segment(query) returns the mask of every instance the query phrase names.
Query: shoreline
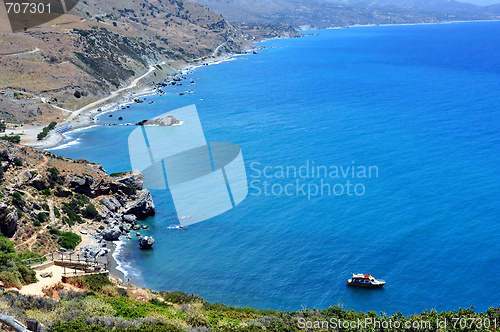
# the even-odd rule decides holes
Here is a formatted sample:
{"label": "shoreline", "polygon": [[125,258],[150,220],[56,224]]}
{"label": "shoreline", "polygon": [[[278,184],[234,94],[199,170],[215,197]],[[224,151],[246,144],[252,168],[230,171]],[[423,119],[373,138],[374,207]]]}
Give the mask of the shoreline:
{"label": "shoreline", "polygon": [[[109,270],[110,276],[116,277],[125,282],[128,274],[124,272],[124,264],[117,259],[117,249],[119,250],[122,245],[115,242],[107,242],[108,244],[109,253],[103,256],[107,258],[110,263],[109,266]],[[82,123],[79,127],[75,127],[70,131],[65,133],[70,133],[75,131],[78,129],[85,129],[95,125],[94,121],[90,121],[91,116],[93,111],[98,114],[114,111],[117,106],[129,103],[131,101],[123,100],[124,96],[115,96],[117,100],[110,101],[102,106],[102,112],[99,112],[95,109],[85,107],[79,110],[83,113],[77,115],[81,116],[85,115],[89,116],[89,121],[86,125]],[[178,75],[182,75],[187,72],[194,70],[205,65],[204,63],[208,63],[209,65],[223,63],[221,62],[229,61],[240,54],[234,54],[223,57],[220,59],[212,59],[195,64],[187,64],[176,71],[173,75],[169,76],[169,80]],[[149,89],[146,88],[137,94],[133,94],[132,100],[141,96],[148,96],[155,95],[155,88]],[[40,147],[44,149],[59,147],[65,139],[64,134],[57,134],[61,139],[51,146]],[[404,24],[395,24],[393,26],[402,25],[417,25],[440,24],[463,23],[461,22],[456,21],[452,22],[430,23]],[[102,103],[109,100],[111,96],[109,96],[98,101]],[[372,27],[378,25],[367,25],[365,26],[351,26],[354,27]],[[491,22],[489,21],[466,21],[466,23],[471,22]],[[130,93],[135,90],[131,90],[127,92]],[[122,100],[121,104],[116,102]],[[146,76],[142,75],[140,78]]]}
{"label": "shoreline", "polygon": [[[66,138],[65,134],[69,134],[78,130],[86,129],[97,125],[94,120],[95,116],[115,111],[124,105],[133,103],[135,99],[143,97],[152,96],[158,94],[158,90],[162,87],[160,83],[156,83],[152,86],[146,83],[146,86],[139,86],[139,82],[150,77],[152,73],[159,71],[163,73],[166,77],[161,81],[168,85],[172,83],[174,78],[180,75],[183,75],[202,66],[214,65],[233,60],[235,57],[245,55],[254,48],[248,48],[245,53],[237,54],[227,54],[219,57],[194,59],[194,63],[186,63],[178,68],[169,67],[169,69],[161,70],[155,65],[151,65],[146,73],[136,78],[127,86],[119,89],[104,97],[73,112],[63,121],[57,124],[56,129],[71,125],[72,129],[61,133],[57,133],[52,129],[44,140],[38,141],[35,134],[38,134],[42,127],[25,128],[25,131],[37,131],[30,134],[35,137],[26,137],[25,145],[41,149],[50,149],[60,147]],[[225,44],[225,42],[217,47],[213,54],[215,54],[219,48]],[[159,65],[165,65],[167,62],[163,62]]]}
{"label": "shoreline", "polygon": [[[179,68],[169,67],[169,69],[161,70],[156,65],[150,65],[147,71],[140,76],[132,80],[130,84],[115,91],[110,94],[79,109],[74,111],[64,110],[70,113],[68,117],[57,126],[56,129],[69,125],[73,128],[63,133],[49,132],[46,138],[40,141],[36,140],[36,135],[43,127],[24,128],[23,133],[27,131],[31,137],[25,137],[27,141],[21,144],[42,149],[50,149],[60,147],[67,137],[65,135],[73,132],[79,129],[86,129],[92,126],[97,125],[93,118],[98,115],[115,111],[124,105],[133,103],[136,98],[151,96],[158,94],[157,90],[161,88],[157,83],[156,86],[138,86],[143,79],[149,78],[156,71],[160,71],[166,76],[163,82],[171,83],[175,77],[196,69],[206,65],[213,65],[233,60],[236,57],[248,54],[252,50],[258,47],[258,43],[276,39],[288,39],[281,37],[265,39],[253,43],[253,47],[248,48],[245,52],[240,54],[234,53],[224,55],[219,57],[215,57],[216,51],[226,43],[219,44],[215,50],[211,57],[206,57],[193,60],[194,63],[184,63]],[[489,22],[500,22],[500,20],[481,20],[463,21],[456,21],[389,24],[376,24],[354,25],[324,28],[313,28],[303,29],[304,25],[296,30],[300,33],[308,31],[330,30],[354,28],[385,26],[405,26],[434,25],[460,23]],[[166,65],[165,61],[158,65]]]}
{"label": "shoreline", "polygon": [[409,26],[432,25],[452,24],[457,23],[470,23],[493,22],[500,22],[500,19],[490,20],[459,20],[453,21],[431,22],[409,23],[397,23],[375,24],[358,24],[342,26],[323,28],[316,28],[306,25],[301,26],[296,30],[300,32],[308,31],[331,30],[338,30],[352,28],[375,27],[380,27],[403,26]]}
{"label": "shoreline", "polygon": [[[142,86],[140,87],[136,84],[150,75],[156,70],[160,70],[155,66],[151,66],[152,69],[139,77],[133,80],[131,84],[103,98],[83,107],[69,115],[67,119],[60,123],[57,128],[69,125],[73,125],[72,129],[62,133],[58,133],[51,131],[47,137],[41,141],[27,142],[23,144],[42,149],[55,149],[75,141],[65,142],[68,134],[98,126],[93,119],[94,116],[115,111],[124,105],[134,103],[134,99],[158,94],[158,91],[162,86],[158,84],[146,87]],[[130,284],[130,275],[134,273],[127,268],[126,262],[119,259],[119,255],[124,244],[125,239],[121,239],[117,241],[107,241],[106,252],[99,258],[108,262],[108,266],[109,276],[117,279]],[[230,61],[241,55],[246,55],[252,49],[248,49],[245,53],[239,54],[227,54],[220,57],[202,60],[200,59],[194,63],[185,64],[169,73],[165,73],[167,70],[163,71],[166,76],[163,80],[166,84],[171,84],[175,77],[184,75],[198,68]],[[80,250],[85,246],[96,248],[100,248],[93,239],[98,230],[94,229],[88,229],[86,234],[81,233],[79,228],[76,232],[81,235],[83,240],[76,250]]]}
{"label": "shoreline", "polygon": [[109,275],[110,277],[114,277],[124,281],[126,275],[120,269],[120,265],[114,254],[115,254],[118,245],[114,242],[108,242],[107,244],[109,251],[108,253],[103,256],[107,258],[107,259],[109,263],[108,267]]}

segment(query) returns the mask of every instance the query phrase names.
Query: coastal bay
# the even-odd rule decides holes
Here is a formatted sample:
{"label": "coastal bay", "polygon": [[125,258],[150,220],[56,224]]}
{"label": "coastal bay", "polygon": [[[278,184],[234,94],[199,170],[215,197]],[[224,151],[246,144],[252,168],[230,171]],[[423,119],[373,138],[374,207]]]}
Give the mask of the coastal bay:
{"label": "coastal bay", "polygon": [[[475,280],[500,265],[492,250],[498,246],[489,235],[498,232],[496,217],[499,211],[491,197],[498,197],[498,175],[494,171],[498,158],[498,110],[491,106],[497,104],[500,68],[495,58],[499,25],[495,22],[438,25],[349,28],[344,30],[314,31],[320,35],[293,40],[266,41],[258,55],[248,55],[220,65],[200,68],[188,74],[184,86],[166,88],[164,96],[147,96],[148,102],[99,118],[101,124],[116,124],[118,115],[133,123],[190,104],[197,104],[208,141],[230,141],[240,145],[248,166],[255,161],[267,166],[299,167],[309,160],[320,166],[378,166],[380,176],[363,182],[367,193],[361,197],[337,196],[300,197],[249,195],[241,207],[184,231],[167,228],[176,224],[177,217],[168,193],[152,192],[159,214],[145,221],[157,241],[153,250],[147,253],[138,251],[135,241],[124,242],[121,258],[139,274],[128,273],[132,281],[156,289],[178,289],[199,294],[210,301],[269,308],[297,309],[302,306],[323,308],[342,302],[348,309],[411,313],[430,308],[444,310],[473,305],[481,311],[498,302],[498,296],[476,285]],[[111,173],[129,168],[126,139],[131,129],[124,126],[92,128],[69,134],[67,145],[50,151],[69,157],[81,157],[101,163]],[[384,290],[365,292],[345,288],[345,280],[351,272],[368,272],[388,281]],[[271,178],[271,185],[287,186],[286,179]],[[469,287],[456,291],[452,284],[465,281]],[[403,280],[406,275],[415,279],[410,285]],[[305,185],[319,185],[312,179],[306,179]],[[254,181],[254,174],[248,167],[247,176]],[[449,283],[435,283],[445,277]]]}

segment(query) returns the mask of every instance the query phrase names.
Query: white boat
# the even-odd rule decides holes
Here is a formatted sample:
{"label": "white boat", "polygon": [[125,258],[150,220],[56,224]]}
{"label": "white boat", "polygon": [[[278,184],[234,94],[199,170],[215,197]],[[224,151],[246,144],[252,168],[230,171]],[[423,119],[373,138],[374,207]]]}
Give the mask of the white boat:
{"label": "white boat", "polygon": [[378,280],[369,274],[353,274],[351,278],[347,280],[348,286],[365,287],[382,287],[386,282],[383,280]]}

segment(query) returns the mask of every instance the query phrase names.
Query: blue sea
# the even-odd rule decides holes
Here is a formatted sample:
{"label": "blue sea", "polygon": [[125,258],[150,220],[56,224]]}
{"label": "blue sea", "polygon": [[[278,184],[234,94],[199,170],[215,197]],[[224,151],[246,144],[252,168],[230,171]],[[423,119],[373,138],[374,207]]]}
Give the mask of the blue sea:
{"label": "blue sea", "polygon": [[[132,282],[158,290],[179,290],[200,295],[208,301],[240,306],[294,310],[344,304],[346,308],[361,311],[419,313],[426,309],[448,310],[474,306],[478,311],[500,305],[497,278],[500,268],[500,21],[431,25],[363,27],[333,30],[305,31],[308,35],[298,39],[269,40],[260,44],[265,49],[217,65],[203,66],[187,74],[182,86],[165,87],[165,95],[146,96],[146,101],[99,117],[98,123],[135,123],[194,103],[197,107],[207,142],[234,142],[241,147],[247,170],[249,194],[239,206],[223,214],[181,230],[170,227],[179,224],[169,191],[152,191],[158,214],[144,221],[156,241],[152,251],[140,251],[135,236],[122,244],[116,257]],[[101,126],[70,133],[65,145],[52,151],[59,155],[99,162],[111,173],[131,169],[126,140],[134,126]],[[351,273],[369,273],[388,282],[382,289],[358,289],[345,286]],[[179,96],[191,88],[194,92]]]}

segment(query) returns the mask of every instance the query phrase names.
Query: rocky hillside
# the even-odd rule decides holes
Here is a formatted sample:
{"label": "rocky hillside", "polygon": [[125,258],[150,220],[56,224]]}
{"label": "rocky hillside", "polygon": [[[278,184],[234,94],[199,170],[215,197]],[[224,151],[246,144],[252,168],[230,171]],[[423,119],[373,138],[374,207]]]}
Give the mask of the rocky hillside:
{"label": "rocky hillside", "polygon": [[109,177],[106,172],[100,165],[81,160],[76,161],[59,157],[47,152],[2,141],[0,145],[0,156],[1,160],[0,175],[2,183],[0,193],[0,230],[3,236],[13,239],[17,251],[34,251],[40,254],[48,253],[60,247],[62,241],[61,234],[68,232],[78,233],[82,226],[96,230],[98,239],[115,240],[122,234],[127,234],[132,228],[139,228],[136,222],[156,213],[150,192],[142,188],[143,176],[138,172],[123,173],[116,177]]}
{"label": "rocky hillside", "polygon": [[356,1],[338,0],[194,0],[221,14],[232,22],[245,22],[261,24],[269,24],[286,23],[295,27],[306,26],[317,28],[342,27],[356,25],[382,24],[423,23],[434,23],[447,21],[470,20],[485,20],[498,19],[499,12],[492,7],[481,7],[454,1],[442,0],[415,0],[411,1],[405,0],[382,0],[370,1],[362,0]]}
{"label": "rocky hillside", "polygon": [[71,13],[41,26],[20,33],[0,32],[0,92],[0,118],[12,122],[32,122],[41,117],[63,118],[69,113],[59,108],[71,111],[108,94],[112,91],[131,82],[133,78],[141,75],[154,65],[160,71],[171,72],[184,63],[211,56],[243,51],[248,45],[247,37],[222,17],[200,5],[189,1],[159,0],[141,0],[126,2],[115,0],[106,1],[84,0]]}

